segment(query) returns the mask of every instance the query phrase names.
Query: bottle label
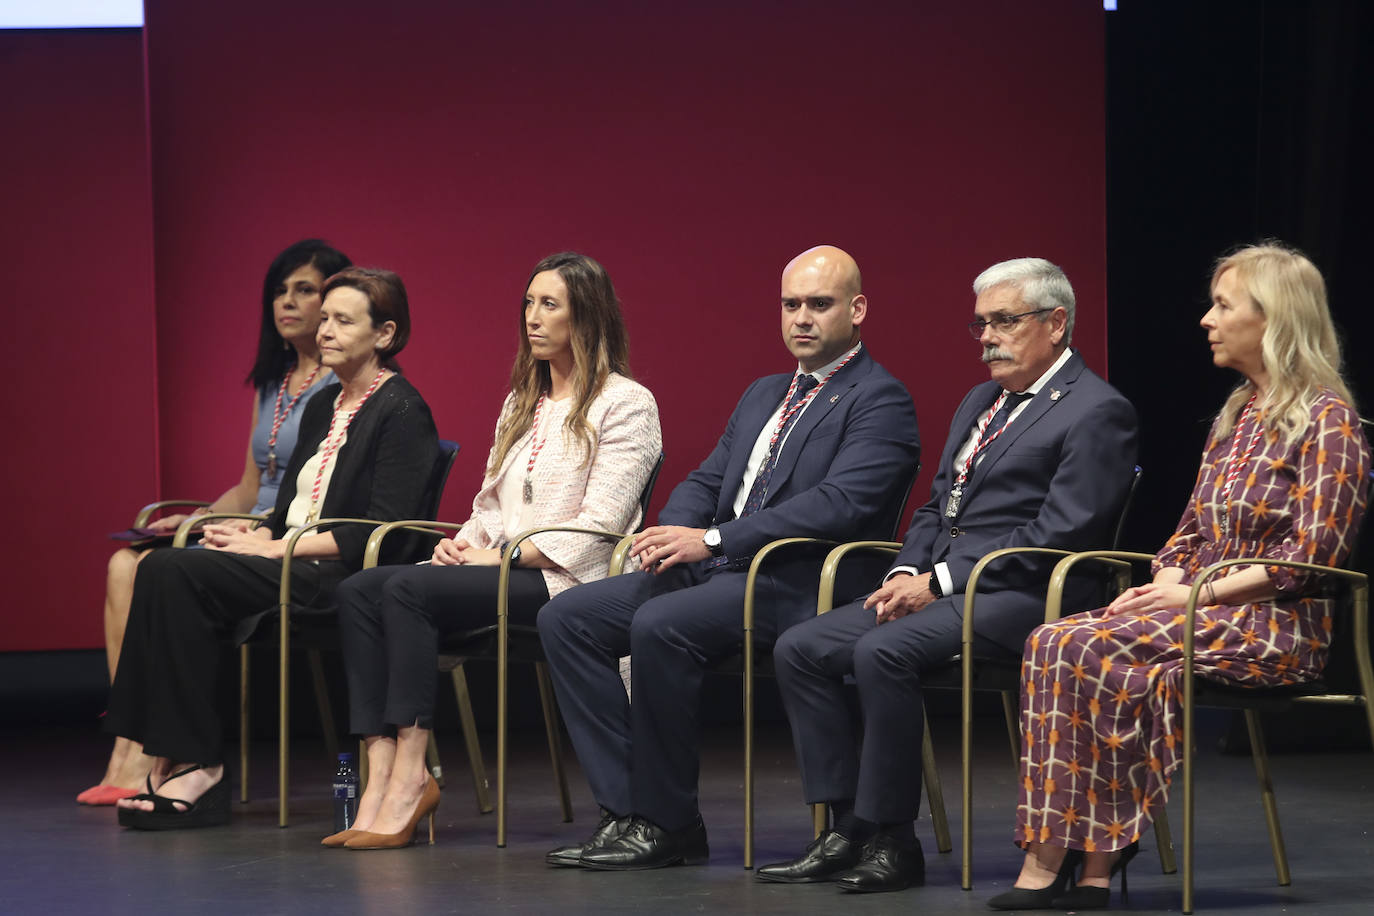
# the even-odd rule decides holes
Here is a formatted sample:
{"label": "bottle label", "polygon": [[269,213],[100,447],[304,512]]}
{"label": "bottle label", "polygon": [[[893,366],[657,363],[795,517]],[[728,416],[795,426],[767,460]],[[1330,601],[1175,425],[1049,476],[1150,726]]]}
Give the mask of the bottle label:
{"label": "bottle label", "polygon": [[357,789],[356,785],[345,783],[336,783],[334,786],[334,799],[352,799],[356,797]]}

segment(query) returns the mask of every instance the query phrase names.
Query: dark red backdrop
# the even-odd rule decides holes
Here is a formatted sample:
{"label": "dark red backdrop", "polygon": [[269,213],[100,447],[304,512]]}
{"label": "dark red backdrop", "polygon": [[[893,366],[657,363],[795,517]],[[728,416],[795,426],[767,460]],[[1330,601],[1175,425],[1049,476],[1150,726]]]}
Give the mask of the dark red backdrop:
{"label": "dark red backdrop", "polygon": [[[777,325],[777,276],[789,256],[819,241],[840,244],[859,258],[872,308],[864,336],[874,354],[914,390],[930,467],[958,398],[985,373],[966,334],[972,276],[995,259],[1038,253],[1065,266],[1082,303],[1075,342],[1099,370],[1105,363],[1103,11],[1096,2],[943,4],[798,2],[409,4],[248,0],[227,13],[167,0],[146,3],[156,320],[95,333],[92,319],[111,319],[111,292],[146,309],[147,258],[73,303],[70,252],[54,238],[25,267],[69,312],[56,328],[49,311],[39,332],[110,362],[62,374],[43,400],[71,413],[58,429],[25,441],[11,479],[41,478],[64,489],[40,511],[62,515],[65,553],[33,554],[0,649],[97,646],[99,581],[108,545],[98,539],[153,495],[217,494],[240,469],[251,395],[239,384],[250,363],[262,269],[279,248],[303,235],[326,235],[360,262],[398,269],[410,288],[416,332],[402,362],[434,408],[442,434],[464,444],[444,505],[445,517],[463,517],[478,480],[515,345],[518,302],[529,267],[548,251],[574,247],[608,266],[626,306],[635,372],[659,397],[668,458],[655,506],[710,447],[743,386],[756,375],[790,368]],[[45,126],[64,98],[52,71],[74,68],[112,93],[112,72],[137,71],[137,50],[121,33],[89,36],[121,61],[107,70],[73,50],[23,85],[34,119]],[[125,399],[144,419],[105,447],[94,443],[102,499],[94,500],[74,441]],[[146,231],[147,184],[111,174],[110,184],[133,201],[104,213],[99,229],[128,245]],[[33,175],[31,208],[73,203],[59,163],[36,151],[18,164]],[[140,117],[131,91],[125,120],[91,137],[100,148],[137,152]],[[161,458],[161,480],[107,474],[110,450],[144,468]],[[158,441],[152,446],[150,354],[156,332]],[[36,353],[32,370],[50,384],[54,362]]]}

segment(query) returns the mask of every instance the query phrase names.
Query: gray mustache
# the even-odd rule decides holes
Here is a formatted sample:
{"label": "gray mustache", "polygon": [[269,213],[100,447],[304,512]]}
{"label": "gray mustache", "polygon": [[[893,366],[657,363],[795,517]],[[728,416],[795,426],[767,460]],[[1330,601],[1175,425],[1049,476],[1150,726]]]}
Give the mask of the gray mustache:
{"label": "gray mustache", "polygon": [[1013,358],[1011,352],[992,345],[985,345],[981,359],[986,363],[996,360],[1010,360]]}

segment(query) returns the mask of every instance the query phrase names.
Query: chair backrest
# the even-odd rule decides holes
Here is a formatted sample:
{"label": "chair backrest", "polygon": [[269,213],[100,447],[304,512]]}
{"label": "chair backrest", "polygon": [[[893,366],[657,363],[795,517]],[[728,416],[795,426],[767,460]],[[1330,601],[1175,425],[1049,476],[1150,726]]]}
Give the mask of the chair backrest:
{"label": "chair backrest", "polygon": [[647,524],[649,504],[665,459],[665,454],[661,451],[646,481],[639,498],[639,505],[641,512],[641,519],[637,530],[642,530]]}
{"label": "chair backrest", "polygon": [[422,506],[421,518],[434,519],[438,517],[438,512],[445,486],[460,447],[459,443],[450,440],[440,439],[438,443],[439,452],[426,489]]}
{"label": "chair backrest", "polygon": [[892,531],[891,540],[898,541],[903,540],[904,533],[901,529],[902,521],[905,512],[905,508],[909,501],[910,495],[920,474],[921,466],[918,461],[906,486],[902,491],[902,496],[895,515],[892,521]]}
{"label": "chair backrest", "polygon": [[1119,549],[1129,513],[1143,473],[1141,466],[1136,465],[1129,488],[1122,505],[1111,543],[1111,549]]}

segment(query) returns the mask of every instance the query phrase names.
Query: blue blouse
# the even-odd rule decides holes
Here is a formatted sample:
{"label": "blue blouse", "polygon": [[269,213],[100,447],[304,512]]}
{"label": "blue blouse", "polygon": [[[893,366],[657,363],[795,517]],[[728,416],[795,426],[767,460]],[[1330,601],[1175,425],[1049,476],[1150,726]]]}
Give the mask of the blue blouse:
{"label": "blue blouse", "polygon": [[[309,389],[298,398],[279,429],[275,449],[277,467],[274,475],[268,475],[269,443],[274,417],[274,410],[279,386],[274,385],[259,392],[257,421],[251,439],[252,458],[260,471],[260,484],[257,495],[257,502],[251,511],[255,514],[269,513],[275,506],[279,487],[297,441],[299,423],[306,404],[319,390],[335,381],[332,371],[326,370],[319,375]],[[283,406],[291,402],[289,393]]]}

